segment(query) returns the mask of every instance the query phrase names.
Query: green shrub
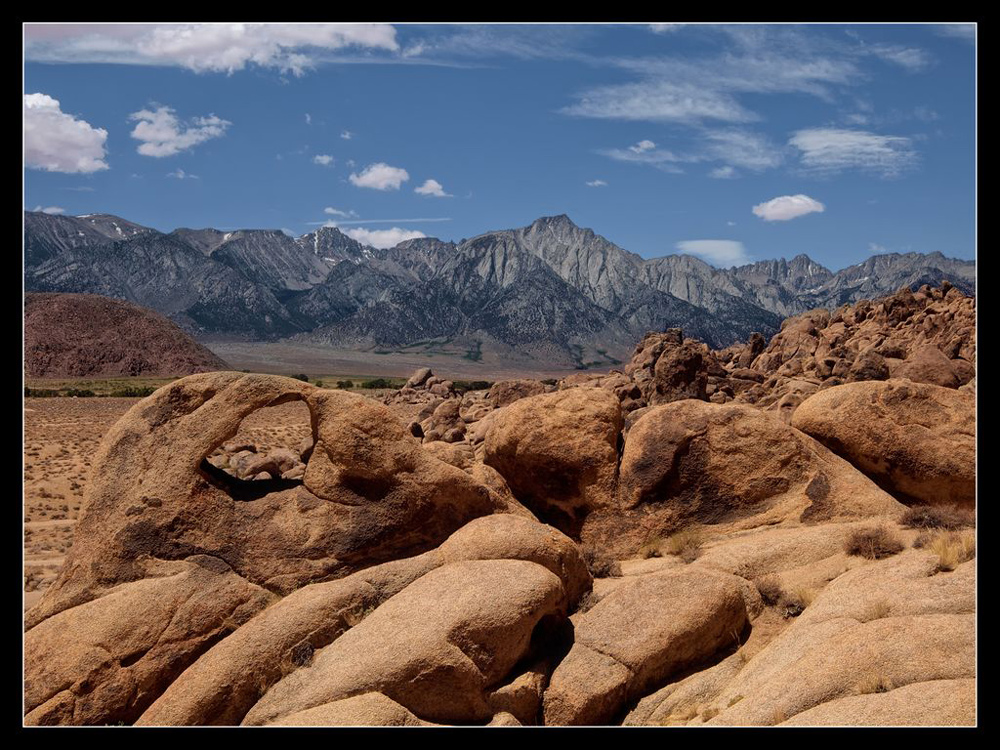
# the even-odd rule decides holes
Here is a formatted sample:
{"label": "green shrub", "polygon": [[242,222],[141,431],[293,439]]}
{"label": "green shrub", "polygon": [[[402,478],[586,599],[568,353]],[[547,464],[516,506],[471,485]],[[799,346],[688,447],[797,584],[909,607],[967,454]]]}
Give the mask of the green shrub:
{"label": "green shrub", "polygon": [[350,380],[338,380],[337,383],[337,388],[346,390],[350,389],[354,387],[354,383]]}

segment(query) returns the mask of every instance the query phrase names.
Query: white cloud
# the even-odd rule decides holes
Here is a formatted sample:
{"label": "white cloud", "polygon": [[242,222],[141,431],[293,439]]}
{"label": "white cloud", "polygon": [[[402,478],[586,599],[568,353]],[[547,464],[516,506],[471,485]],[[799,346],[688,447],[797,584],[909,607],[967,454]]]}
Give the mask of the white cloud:
{"label": "white cloud", "polygon": [[82,192],[95,192],[95,188],[88,186],[76,186],[74,187],[64,187],[60,189],[71,191]]}
{"label": "white cloud", "polygon": [[171,107],[161,106],[154,110],[141,110],[130,115],[129,120],[139,122],[131,133],[131,137],[142,142],[138,149],[139,154],[159,158],[171,156],[188,149],[213,138],[221,137],[231,123],[212,114],[206,117],[195,117],[187,124],[181,123]]}
{"label": "white cloud", "polygon": [[743,129],[709,130],[705,135],[707,142],[705,149],[705,159],[724,161],[727,164],[755,171],[761,171],[779,166],[783,159],[782,152],[763,135]]}
{"label": "white cloud", "polygon": [[344,139],[345,140],[350,140],[352,139],[354,134],[351,131],[345,130],[340,134],[340,138]]}
{"label": "white cloud", "polygon": [[178,66],[200,72],[225,72],[230,74],[253,65],[299,75],[319,62],[317,53],[350,47],[394,51],[399,49],[394,28],[387,24],[283,24],[279,23],[251,24],[202,23],[198,24],[29,24],[25,26],[25,57],[32,61],[110,63]]}
{"label": "white cloud", "polygon": [[931,59],[927,53],[918,48],[911,48],[898,45],[878,44],[866,47],[867,51],[879,58],[899,66],[909,71],[914,72],[924,69],[930,65]]}
{"label": "white cloud", "polygon": [[390,166],[382,162],[368,165],[360,174],[352,173],[349,177],[350,182],[356,186],[380,190],[398,190],[403,182],[409,180],[409,173],[404,169]]}
{"label": "white cloud", "polygon": [[65,213],[65,208],[55,206],[45,207],[39,205],[32,209],[36,212],[41,212],[47,214],[53,215],[57,215]]}
{"label": "white cloud", "polygon": [[884,136],[865,131],[828,128],[816,128],[796,131],[788,143],[800,151],[801,165],[807,171],[821,175],[831,174],[850,169],[876,173],[884,177],[895,177],[917,164],[917,153],[911,148],[911,138],[899,136]]}
{"label": "white cloud", "polygon": [[660,34],[674,32],[687,25],[683,23],[656,23],[652,24],[649,24],[649,29],[655,33]]}
{"label": "white cloud", "polygon": [[608,183],[600,179],[596,179],[591,181],[587,181],[585,184],[590,187],[600,187],[607,186]]}
{"label": "white cloud", "polygon": [[976,25],[969,23],[960,23],[956,24],[939,24],[934,27],[936,31],[939,35],[963,40],[973,42],[976,40]]}
{"label": "white cloud", "polygon": [[327,207],[323,209],[325,214],[346,218],[357,218],[358,214],[353,210],[349,210],[345,211],[331,207]]}
{"label": "white cloud", "polygon": [[683,253],[694,255],[717,267],[729,267],[749,262],[750,258],[741,242],[729,240],[690,240],[677,243],[676,247]]}
{"label": "white cloud", "polygon": [[709,176],[716,179],[735,179],[740,175],[731,165],[726,165],[712,170],[709,172]]}
{"label": "white cloud", "polygon": [[108,135],[106,130],[92,127],[89,123],[62,112],[58,101],[44,94],[36,93],[24,95],[24,158],[25,166],[52,172],[75,173],[90,173],[110,168],[105,161],[105,145]]}
{"label": "white cloud", "polygon": [[597,152],[614,160],[631,163],[650,165],[667,172],[676,173],[683,173],[683,169],[679,168],[678,163],[690,160],[667,150],[659,149],[636,151],[633,147],[625,149],[620,148],[600,150]]}
{"label": "white cloud", "polygon": [[890,252],[887,248],[879,244],[873,242],[869,244],[868,249],[869,253],[874,254],[885,254]]}
{"label": "white cloud", "polygon": [[324,166],[329,166],[334,163],[334,158],[330,155],[323,154],[319,154],[313,157],[313,163]]}
{"label": "white cloud", "polygon": [[728,221],[726,222],[727,226],[736,226],[737,224],[737,222],[733,221]]}
{"label": "white cloud", "polygon": [[305,121],[307,125],[311,125],[312,119],[310,114],[309,113],[305,113]]}
{"label": "white cloud", "polygon": [[717,120],[727,122],[746,122],[758,119],[757,115],[744,108],[730,95],[722,91],[691,84],[656,80],[598,87],[582,93],[578,102],[563,109],[564,114],[595,118],[658,122],[673,122],[695,124],[703,120]]}
{"label": "white cloud", "polygon": [[401,242],[406,240],[425,237],[425,233],[415,230],[409,230],[396,227],[383,230],[372,230],[359,227],[345,230],[346,234],[361,243],[383,249],[393,247]]}
{"label": "white cloud", "polygon": [[656,144],[650,140],[643,140],[628,148],[629,150],[637,154],[652,150],[656,148]]}
{"label": "white cloud", "polygon": [[200,176],[185,172],[182,168],[177,168],[176,170],[167,174],[166,176],[172,178],[181,179],[179,180],[188,179],[200,179]]}
{"label": "white cloud", "polygon": [[294,238],[297,236],[293,231],[287,228],[281,228],[280,231],[289,237]]}
{"label": "white cloud", "polygon": [[752,213],[766,221],[786,221],[815,212],[823,212],[825,208],[824,204],[804,194],[799,194],[792,196],[780,196],[752,207]]}
{"label": "white cloud", "polygon": [[442,185],[437,181],[433,179],[428,179],[420,186],[414,189],[414,192],[421,195],[437,197],[454,197],[450,194],[445,193]]}

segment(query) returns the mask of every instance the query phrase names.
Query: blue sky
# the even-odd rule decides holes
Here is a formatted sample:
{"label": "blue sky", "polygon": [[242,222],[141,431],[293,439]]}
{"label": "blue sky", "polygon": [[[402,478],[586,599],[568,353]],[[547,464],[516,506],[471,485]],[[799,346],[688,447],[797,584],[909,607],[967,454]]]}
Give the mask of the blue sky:
{"label": "blue sky", "polygon": [[975,258],[975,27],[970,25],[407,25],[29,25],[25,26],[25,207],[75,215],[105,211],[165,231],[178,227],[281,228],[299,236],[328,221],[363,241],[383,245],[421,234],[457,241],[489,230],[523,226],[540,216],[561,213],[645,258],[690,251],[719,266],[804,253],[834,270],[856,263],[875,252],[940,252],[958,258]]}

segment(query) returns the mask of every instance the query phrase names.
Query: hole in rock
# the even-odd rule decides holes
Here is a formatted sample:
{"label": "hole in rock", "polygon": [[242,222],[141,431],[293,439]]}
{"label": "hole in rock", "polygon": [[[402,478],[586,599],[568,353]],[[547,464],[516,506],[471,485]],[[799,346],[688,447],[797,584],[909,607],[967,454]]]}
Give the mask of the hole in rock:
{"label": "hole in rock", "polygon": [[255,410],[243,419],[235,435],[225,441],[206,456],[202,462],[202,470],[216,480],[255,496],[301,483],[308,460],[311,455],[314,438],[309,409],[304,401],[296,399]]}

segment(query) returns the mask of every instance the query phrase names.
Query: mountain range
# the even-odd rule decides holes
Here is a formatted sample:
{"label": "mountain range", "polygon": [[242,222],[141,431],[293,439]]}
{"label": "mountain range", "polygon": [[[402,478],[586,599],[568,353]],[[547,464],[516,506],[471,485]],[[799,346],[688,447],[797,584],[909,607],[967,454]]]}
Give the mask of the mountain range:
{"label": "mountain range", "polygon": [[502,355],[584,365],[611,363],[627,356],[643,333],[675,326],[717,348],[745,339],[753,332],[775,334],[784,317],[819,307],[831,308],[946,279],[968,294],[975,294],[975,263],[933,253],[881,254],[835,273],[803,255],[719,270],[687,254],[645,259],[576,224],[564,215],[540,218],[524,228],[488,232],[456,244],[432,238],[411,239],[386,250],[364,245],[331,226],[295,238],[277,230],[178,229],[166,234],[108,214],[69,216],[24,212],[24,281],[26,291],[95,293],[136,303],[161,312],[201,339],[282,340],[340,348],[391,351],[443,348],[476,361],[487,348]]}

